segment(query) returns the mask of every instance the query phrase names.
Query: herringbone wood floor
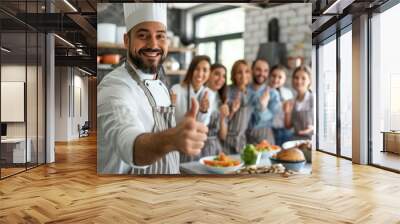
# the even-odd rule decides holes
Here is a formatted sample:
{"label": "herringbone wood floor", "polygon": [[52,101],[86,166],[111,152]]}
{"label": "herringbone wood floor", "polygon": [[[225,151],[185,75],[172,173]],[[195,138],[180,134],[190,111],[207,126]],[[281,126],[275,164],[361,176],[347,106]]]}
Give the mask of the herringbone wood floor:
{"label": "herringbone wood floor", "polygon": [[269,175],[265,176],[231,177],[218,178],[212,177],[130,177],[126,176],[100,177],[96,175],[96,142],[94,136],[66,144],[56,144],[56,163],[40,167],[7,179],[0,181],[0,223],[173,223],[373,223],[400,223],[400,175],[367,166],[352,165],[350,161],[340,159],[321,153],[314,153],[313,174],[309,176],[292,176],[288,178]]}

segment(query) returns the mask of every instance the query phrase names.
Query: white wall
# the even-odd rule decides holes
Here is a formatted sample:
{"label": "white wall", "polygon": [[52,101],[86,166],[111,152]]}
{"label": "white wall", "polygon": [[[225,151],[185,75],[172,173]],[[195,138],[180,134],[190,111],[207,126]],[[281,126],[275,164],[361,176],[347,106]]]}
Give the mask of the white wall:
{"label": "white wall", "polygon": [[[55,141],[67,141],[79,138],[78,128],[78,124],[83,125],[88,119],[88,78],[83,76],[83,73],[76,69],[71,67],[56,67],[55,100]],[[81,105],[81,114],[79,111],[79,105]]]}

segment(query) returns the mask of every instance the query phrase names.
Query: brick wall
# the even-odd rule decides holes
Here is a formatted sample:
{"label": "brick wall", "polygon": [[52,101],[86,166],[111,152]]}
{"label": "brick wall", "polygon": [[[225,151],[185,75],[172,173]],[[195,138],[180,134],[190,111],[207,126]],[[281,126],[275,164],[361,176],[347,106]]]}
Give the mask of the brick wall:
{"label": "brick wall", "polygon": [[[245,59],[251,62],[256,58],[260,43],[264,43],[268,41],[268,35],[267,30],[270,19],[277,18],[279,22],[280,30],[280,42],[286,43],[288,56],[300,56],[305,58],[305,63],[310,65],[311,61],[312,40],[311,23],[311,13],[312,7],[311,3],[292,3],[265,9],[246,9],[246,23],[244,36],[245,46]],[[304,46],[299,48],[299,45]]]}

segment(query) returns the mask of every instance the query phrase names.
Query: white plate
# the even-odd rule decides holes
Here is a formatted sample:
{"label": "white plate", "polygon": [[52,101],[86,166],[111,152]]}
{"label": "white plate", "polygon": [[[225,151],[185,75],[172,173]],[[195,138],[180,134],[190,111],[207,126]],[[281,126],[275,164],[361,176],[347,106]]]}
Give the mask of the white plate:
{"label": "white plate", "polygon": [[282,148],[284,149],[288,149],[291,148],[296,147],[301,144],[308,142],[308,140],[294,140],[292,141],[288,141],[282,144]]}
{"label": "white plate", "polygon": [[267,150],[259,152],[261,153],[262,160],[263,159],[269,158],[281,151],[281,148],[277,150]]}
{"label": "white plate", "polygon": [[[237,166],[223,167],[217,167],[209,166],[204,163],[204,160],[215,160],[213,159],[217,156],[206,156],[208,157],[204,157],[199,160],[199,163],[205,167],[209,172],[217,174],[223,174],[233,172],[237,170],[242,167],[244,163],[241,160],[241,164]],[[236,158],[229,156],[227,156],[233,159],[237,159]]]}

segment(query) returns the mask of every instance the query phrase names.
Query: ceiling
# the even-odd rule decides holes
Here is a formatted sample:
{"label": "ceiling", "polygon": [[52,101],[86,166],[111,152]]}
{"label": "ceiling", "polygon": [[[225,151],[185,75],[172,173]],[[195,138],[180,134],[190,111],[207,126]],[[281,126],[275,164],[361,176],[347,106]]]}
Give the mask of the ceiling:
{"label": "ceiling", "polygon": [[313,44],[317,43],[335,33],[337,29],[341,29],[350,24],[351,24],[352,18],[359,16],[359,15],[375,9],[388,1],[389,0],[313,0],[313,7],[312,28]]}
{"label": "ceiling", "polygon": [[[34,43],[30,44],[32,37],[39,33],[49,32],[55,33],[62,38],[55,38],[56,66],[66,64],[74,66],[79,66],[94,73],[96,72],[96,60],[97,36],[96,29],[97,23],[96,0],[36,0],[32,1],[20,0],[1,0],[0,9],[0,19],[2,34],[2,45],[11,50],[11,52],[7,53],[8,59],[15,62],[19,61],[24,63],[26,54],[30,58],[34,58],[38,49]],[[68,57],[73,57],[75,60],[69,60]],[[75,59],[82,59],[81,63]],[[27,46],[25,42],[26,38],[28,42]],[[35,33],[30,36],[29,32]],[[75,45],[67,44],[66,41]],[[24,34],[27,30],[27,35]]]}

